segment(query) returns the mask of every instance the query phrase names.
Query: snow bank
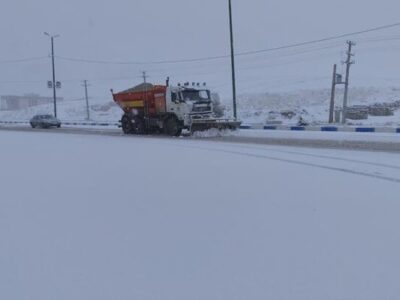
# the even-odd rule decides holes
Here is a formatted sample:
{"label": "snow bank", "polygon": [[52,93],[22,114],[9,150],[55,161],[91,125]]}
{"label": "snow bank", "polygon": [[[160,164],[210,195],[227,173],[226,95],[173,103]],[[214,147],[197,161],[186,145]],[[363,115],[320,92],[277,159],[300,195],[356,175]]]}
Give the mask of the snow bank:
{"label": "snow bank", "polygon": [[215,128],[204,131],[197,131],[192,134],[192,137],[195,138],[206,138],[215,137],[230,136],[234,136],[238,135],[238,131],[228,130],[229,129],[224,130],[220,130]]}

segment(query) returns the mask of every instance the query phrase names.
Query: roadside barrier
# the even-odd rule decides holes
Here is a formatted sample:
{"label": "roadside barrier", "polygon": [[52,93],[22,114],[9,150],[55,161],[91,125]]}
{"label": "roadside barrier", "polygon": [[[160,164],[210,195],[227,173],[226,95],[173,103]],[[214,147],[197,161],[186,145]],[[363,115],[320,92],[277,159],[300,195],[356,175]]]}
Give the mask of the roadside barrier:
{"label": "roadside barrier", "polygon": [[[247,130],[253,129],[262,130],[272,130],[295,131],[312,131],[335,132],[348,132],[371,133],[400,133],[400,127],[385,127],[351,126],[292,126],[274,125],[252,124],[245,124],[240,125],[240,129]],[[121,126],[119,122],[106,122],[84,121],[64,121],[61,125],[72,126],[88,126],[111,127],[119,127]],[[29,125],[29,121],[1,121],[0,119],[0,124],[13,125],[20,124]]]}
{"label": "roadside barrier", "polygon": [[350,132],[371,133],[400,133],[400,128],[392,127],[384,127],[354,126],[295,126],[272,125],[252,124],[244,124],[239,127],[244,130],[249,129],[275,130],[292,131],[312,131],[335,132]]}
{"label": "roadside barrier", "polygon": [[[61,125],[74,126],[100,126],[105,127],[109,126],[118,127],[119,125],[119,123],[115,122],[94,122],[70,121],[66,121],[61,123],[63,124]],[[1,121],[0,119],[0,124],[23,124],[27,125],[31,123],[28,121]]]}
{"label": "roadside barrier", "polygon": [[82,126],[101,126],[105,127],[110,126],[114,126],[118,127],[119,125],[119,123],[115,123],[101,122],[62,122],[62,125]]}
{"label": "roadside barrier", "polygon": [[0,121],[0,124],[29,124],[29,122],[25,121]]}

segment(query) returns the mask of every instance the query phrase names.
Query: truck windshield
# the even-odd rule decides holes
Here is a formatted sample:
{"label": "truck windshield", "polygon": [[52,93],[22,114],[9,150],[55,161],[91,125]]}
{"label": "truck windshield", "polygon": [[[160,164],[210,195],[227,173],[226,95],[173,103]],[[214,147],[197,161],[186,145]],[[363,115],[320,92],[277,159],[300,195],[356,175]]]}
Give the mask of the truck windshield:
{"label": "truck windshield", "polygon": [[186,90],[182,91],[183,100],[202,101],[206,100],[210,100],[210,92],[207,90]]}

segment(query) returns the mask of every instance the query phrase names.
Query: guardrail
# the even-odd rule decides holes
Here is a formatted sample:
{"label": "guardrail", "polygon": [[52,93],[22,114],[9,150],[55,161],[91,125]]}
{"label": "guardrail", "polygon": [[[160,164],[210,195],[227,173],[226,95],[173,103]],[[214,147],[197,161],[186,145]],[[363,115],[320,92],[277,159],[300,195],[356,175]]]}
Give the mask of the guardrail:
{"label": "guardrail", "polygon": [[118,127],[120,124],[116,122],[81,122],[77,122],[65,121],[67,122],[62,122],[62,125],[82,126],[114,126]]}
{"label": "guardrail", "polygon": [[29,122],[25,121],[0,121],[0,124],[29,124]]}
{"label": "guardrail", "polygon": [[[321,126],[294,126],[274,125],[252,124],[245,124],[240,125],[240,129],[246,130],[246,129],[269,130],[299,131],[312,131],[335,132],[349,132],[372,133],[400,133],[400,127],[386,127],[354,126],[330,126],[325,125]],[[72,126],[88,126],[111,127],[120,127],[120,122],[107,122],[85,121],[64,121],[61,125]],[[30,121],[1,121],[0,119],[0,124],[9,124],[13,125],[18,124],[23,124],[28,125]]]}
{"label": "guardrail", "polygon": [[335,132],[349,132],[372,133],[377,132],[384,133],[400,133],[400,127],[382,127],[376,126],[378,127],[362,126],[325,126],[295,126],[273,125],[251,124],[244,124],[240,126],[240,129],[244,129],[273,130],[296,131],[312,131]]}
{"label": "guardrail", "polygon": [[[118,127],[120,124],[117,122],[95,122],[87,121],[89,122],[83,121],[64,121],[63,120],[62,125],[73,126],[100,126],[105,127],[110,126],[114,126]],[[0,124],[23,124],[27,125],[31,123],[28,121],[1,121],[0,119]]]}

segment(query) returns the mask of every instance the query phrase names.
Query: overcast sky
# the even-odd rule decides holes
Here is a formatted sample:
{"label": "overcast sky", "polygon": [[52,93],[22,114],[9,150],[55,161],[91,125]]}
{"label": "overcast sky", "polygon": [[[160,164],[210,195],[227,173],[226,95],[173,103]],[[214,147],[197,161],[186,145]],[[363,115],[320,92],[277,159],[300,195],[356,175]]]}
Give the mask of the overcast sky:
{"label": "overcast sky", "polygon": [[[72,99],[84,96],[80,80],[87,79],[91,84],[89,91],[94,100],[105,101],[109,98],[109,88],[123,89],[139,83],[141,71],[147,70],[150,82],[162,83],[168,75],[173,82],[186,81],[206,81],[226,98],[230,98],[230,58],[198,62],[142,65],[128,64],[98,64],[68,61],[63,58],[124,62],[149,62],[225,55],[229,54],[228,0],[168,0],[8,0],[1,0],[0,19],[1,46],[0,51],[0,95],[34,92],[51,96],[51,90],[46,89],[46,82],[51,79],[50,40],[42,32],[58,33],[60,37],[55,40],[57,79],[64,83],[59,95]],[[237,53],[268,48],[362,30],[387,24],[400,22],[400,2],[396,0],[369,1],[361,0],[338,0],[334,1],[316,0],[232,0],[234,13],[235,44]],[[291,49],[248,56],[237,57],[238,93],[287,91],[305,88],[329,87],[332,63],[340,63],[344,56],[346,39],[333,41]],[[379,85],[400,85],[400,27],[353,37],[358,43],[354,50],[356,63],[352,68],[352,85],[362,86]],[[36,61],[9,63],[5,61],[36,57],[43,58]]]}

